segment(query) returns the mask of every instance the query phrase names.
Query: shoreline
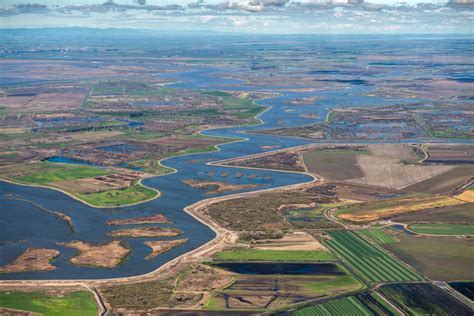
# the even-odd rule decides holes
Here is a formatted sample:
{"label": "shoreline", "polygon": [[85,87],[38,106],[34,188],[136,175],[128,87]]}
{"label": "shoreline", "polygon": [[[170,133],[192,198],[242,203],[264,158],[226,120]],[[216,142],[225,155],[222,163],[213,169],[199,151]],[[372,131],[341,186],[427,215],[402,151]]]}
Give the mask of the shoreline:
{"label": "shoreline", "polygon": [[[204,199],[187,206],[183,209],[186,213],[201,223],[209,228],[215,233],[215,237],[206,243],[169,261],[161,266],[150,272],[138,275],[118,278],[96,279],[85,279],[39,280],[0,280],[0,287],[31,286],[69,286],[74,285],[85,286],[95,286],[114,283],[120,283],[133,281],[142,282],[148,280],[158,279],[163,272],[169,271],[174,267],[193,258],[196,260],[229,242],[233,243],[238,237],[237,232],[231,231],[219,226],[217,223],[200,212],[200,210],[215,203],[274,191],[284,191],[307,186],[320,180],[317,177],[307,172],[302,172],[282,171],[309,175],[312,179],[311,181],[266,189],[227,195],[219,197]],[[160,162],[176,157],[196,154],[194,153],[189,153],[161,159],[158,162],[161,166],[172,169],[172,172],[156,176],[162,176],[178,172],[176,168],[168,167]],[[215,145],[216,151],[220,151],[223,145],[239,142],[249,141],[249,138],[236,138],[235,141]],[[263,120],[258,117],[271,109],[270,105],[264,110],[254,117],[260,122],[249,126],[257,126],[263,124]],[[203,132],[223,127],[209,127],[201,130],[197,133],[203,135]],[[213,163],[217,166],[223,161],[227,159],[206,163],[209,164]],[[55,189],[74,198],[76,198],[70,194],[59,189]],[[246,155],[236,158],[243,158],[257,154]],[[205,136],[218,138],[222,136],[215,136],[205,135]],[[90,204],[77,199],[75,199],[88,205]],[[8,180],[5,182],[17,183]],[[141,201],[134,204],[141,204]],[[271,172],[276,170],[269,169]],[[25,185],[28,186],[37,186],[35,185]],[[38,186],[40,187],[49,188],[44,186]],[[272,151],[262,153],[265,154]],[[287,150],[291,148],[284,148]]]}

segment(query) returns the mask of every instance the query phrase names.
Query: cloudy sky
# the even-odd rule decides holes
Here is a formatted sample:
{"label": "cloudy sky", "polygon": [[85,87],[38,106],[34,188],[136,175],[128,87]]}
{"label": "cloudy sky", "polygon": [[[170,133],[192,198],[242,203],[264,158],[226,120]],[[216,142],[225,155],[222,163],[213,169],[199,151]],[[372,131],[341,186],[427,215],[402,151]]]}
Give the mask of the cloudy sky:
{"label": "cloudy sky", "polygon": [[45,0],[41,1],[29,0],[0,0],[0,28],[32,27],[71,27],[75,26],[107,28],[139,28],[182,31],[193,30],[241,33],[312,33],[316,34],[335,33],[465,33],[474,34],[474,0],[435,0],[408,0],[401,2],[394,0],[206,0],[101,0]]}

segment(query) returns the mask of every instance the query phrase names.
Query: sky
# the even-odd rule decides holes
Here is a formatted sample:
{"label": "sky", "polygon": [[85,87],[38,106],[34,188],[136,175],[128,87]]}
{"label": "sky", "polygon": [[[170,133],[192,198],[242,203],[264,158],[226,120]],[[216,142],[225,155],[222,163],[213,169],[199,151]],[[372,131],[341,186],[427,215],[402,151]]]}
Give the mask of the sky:
{"label": "sky", "polygon": [[441,34],[457,33],[474,34],[474,0],[407,0],[403,2],[392,0],[101,0],[0,0],[0,28],[83,27],[108,28],[137,28],[185,32],[190,30],[208,32],[284,34],[332,34],[336,33],[375,34],[426,34],[430,33]]}

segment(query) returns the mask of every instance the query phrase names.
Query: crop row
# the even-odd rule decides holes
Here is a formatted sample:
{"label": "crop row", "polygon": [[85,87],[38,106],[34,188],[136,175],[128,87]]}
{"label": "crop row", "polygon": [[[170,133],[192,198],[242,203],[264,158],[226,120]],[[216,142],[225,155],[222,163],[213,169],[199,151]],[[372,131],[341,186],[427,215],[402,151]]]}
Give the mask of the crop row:
{"label": "crop row", "polygon": [[307,307],[297,311],[292,315],[299,316],[341,316],[345,315],[358,316],[370,316],[372,315],[371,311],[366,308],[357,298],[353,297],[347,297],[335,300],[324,303],[319,305]]}
{"label": "crop row", "polygon": [[384,282],[411,281],[422,280],[421,276],[407,267],[398,260],[392,257],[387,254],[377,246],[371,244],[356,234],[350,231],[337,231],[329,233],[331,240],[325,240],[324,243],[335,253],[343,259],[355,269],[363,277],[369,282],[373,283]]}
{"label": "crop row", "polygon": [[396,242],[394,238],[386,233],[381,229],[366,229],[358,231],[358,233],[363,235],[369,238],[375,242],[379,244],[389,243],[393,243]]}

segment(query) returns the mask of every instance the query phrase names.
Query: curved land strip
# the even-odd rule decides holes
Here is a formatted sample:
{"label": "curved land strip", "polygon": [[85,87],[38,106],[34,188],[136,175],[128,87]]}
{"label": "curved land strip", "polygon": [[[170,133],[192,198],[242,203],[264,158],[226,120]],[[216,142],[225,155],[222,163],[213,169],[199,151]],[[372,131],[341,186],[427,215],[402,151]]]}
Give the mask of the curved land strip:
{"label": "curved land strip", "polygon": [[147,241],[143,243],[148,246],[152,249],[152,253],[145,257],[146,261],[153,258],[160,254],[170,250],[173,248],[178,246],[188,241],[188,239],[180,239],[178,240],[167,240],[151,241]]}
{"label": "curved land strip", "polygon": [[57,217],[68,225],[73,234],[76,230],[71,217],[61,212],[55,211],[50,210],[37,203],[31,201],[26,199],[21,198],[14,196],[10,196],[12,197],[4,197],[0,198],[0,200],[6,200],[4,199],[12,200],[16,200],[31,204],[32,205],[47,213],[51,214]]}
{"label": "curved land strip", "polygon": [[143,224],[168,224],[172,222],[164,216],[160,214],[156,214],[148,216],[132,218],[115,219],[107,221],[106,223],[113,226],[116,225],[122,225]]}
{"label": "curved land strip", "polygon": [[79,241],[73,241],[66,243],[59,243],[59,245],[76,249],[80,252],[70,259],[71,263],[78,265],[90,266],[102,268],[113,268],[121,264],[125,258],[129,255],[130,251],[127,247],[125,247],[121,241],[111,241],[113,242],[98,245],[94,245]]}
{"label": "curved land strip", "polygon": [[141,228],[131,228],[127,229],[115,230],[108,234],[106,236],[115,237],[174,237],[179,235],[183,233],[182,230],[174,228],[150,227],[143,227]]}
{"label": "curved land strip", "polygon": [[[120,201],[124,199],[122,198],[118,199],[116,194],[107,195],[108,192],[100,192],[95,194],[106,195],[105,197],[100,197],[100,200],[104,201],[107,203],[98,202],[94,199],[84,199],[84,195],[79,195],[70,192],[63,189],[47,185],[33,184],[24,183],[6,179],[2,178],[0,181],[2,181],[18,185],[43,188],[55,190],[60,192],[74,199],[91,207],[98,208],[111,208],[131,206],[141,204],[155,199],[160,197],[161,193],[159,190],[143,185],[142,182],[145,178],[141,179],[135,184],[135,191],[137,187],[144,188],[138,190],[147,191],[146,195],[149,197],[144,200],[140,200],[135,202],[129,203],[124,203]],[[127,193],[133,193],[132,190],[128,190]],[[155,177],[152,175],[148,177]]]}
{"label": "curved land strip", "polygon": [[242,190],[246,189],[250,189],[262,187],[261,185],[249,184],[239,184],[229,183],[217,181],[211,181],[187,179],[188,180],[183,180],[184,183],[194,188],[205,189],[213,189],[209,191],[204,195],[212,195],[222,193]]}
{"label": "curved land strip", "polygon": [[57,268],[49,263],[56,257],[61,253],[58,251],[53,249],[37,248],[29,248],[13,262],[4,266],[0,267],[0,273],[13,273],[28,272],[37,271],[41,272],[46,271],[51,271]]}

